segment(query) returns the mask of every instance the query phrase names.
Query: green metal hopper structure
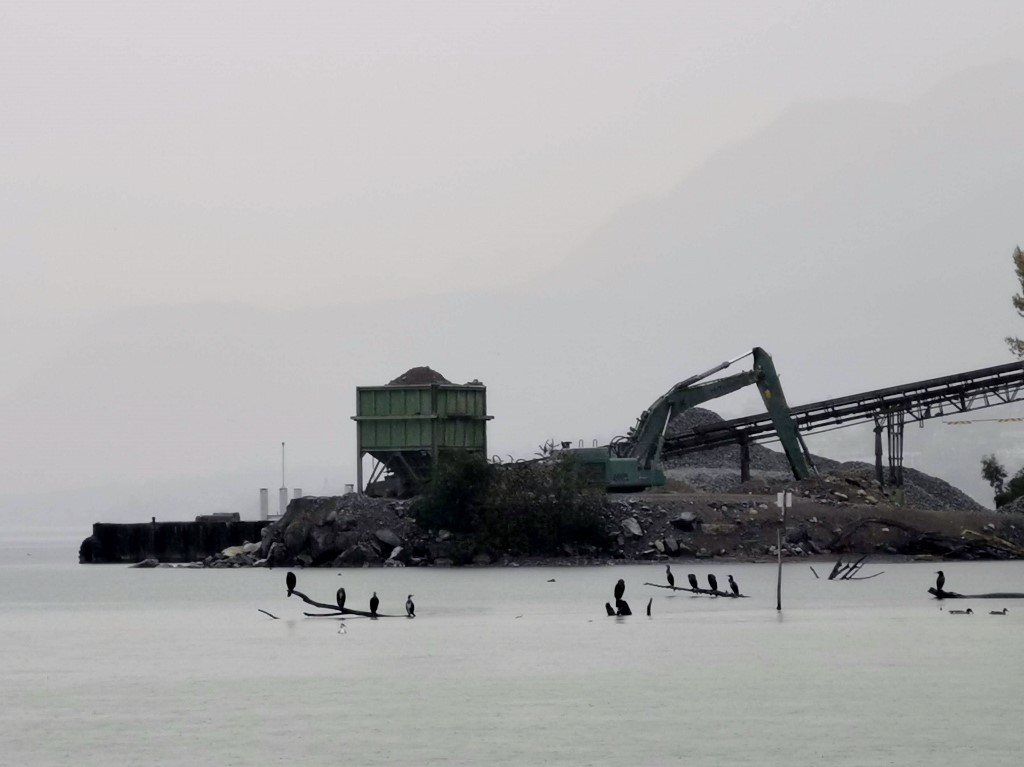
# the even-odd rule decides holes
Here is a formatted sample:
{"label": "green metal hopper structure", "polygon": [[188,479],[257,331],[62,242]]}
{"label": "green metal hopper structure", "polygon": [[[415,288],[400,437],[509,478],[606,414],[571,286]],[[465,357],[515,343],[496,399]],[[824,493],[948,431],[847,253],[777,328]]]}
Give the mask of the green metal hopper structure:
{"label": "green metal hopper structure", "polygon": [[[357,473],[358,491],[373,495],[404,497],[415,494],[430,477],[434,466],[446,452],[471,452],[487,457],[486,423],[493,417],[486,414],[486,386],[476,380],[464,385],[453,384],[428,366],[411,369],[387,385],[357,387],[357,405],[355,419],[357,426]],[[374,460],[368,481],[364,486],[363,465],[365,455],[370,455]]]}

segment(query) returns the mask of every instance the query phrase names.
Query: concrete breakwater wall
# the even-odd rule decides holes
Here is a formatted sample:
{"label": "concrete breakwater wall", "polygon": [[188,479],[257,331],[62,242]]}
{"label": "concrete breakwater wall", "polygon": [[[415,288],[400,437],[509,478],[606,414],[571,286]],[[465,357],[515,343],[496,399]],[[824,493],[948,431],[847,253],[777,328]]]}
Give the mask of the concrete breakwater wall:
{"label": "concrete breakwater wall", "polygon": [[134,523],[130,524],[98,523],[93,525],[92,535],[85,539],[80,546],[79,563],[133,563],[149,558],[157,559],[161,562],[193,562],[219,552],[230,546],[240,545],[245,542],[260,542],[262,530],[270,523],[266,521],[217,521]]}

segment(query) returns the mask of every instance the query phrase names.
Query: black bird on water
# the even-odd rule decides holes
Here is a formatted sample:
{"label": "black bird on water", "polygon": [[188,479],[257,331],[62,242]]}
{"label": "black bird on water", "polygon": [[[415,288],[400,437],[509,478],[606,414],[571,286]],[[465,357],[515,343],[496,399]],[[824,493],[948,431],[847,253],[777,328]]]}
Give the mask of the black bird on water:
{"label": "black bird on water", "polygon": [[336,595],[336,599],[338,606],[339,610],[344,610],[344,607],[346,599],[346,592],[343,587],[338,589]]}
{"label": "black bird on water", "polygon": [[699,590],[699,587],[697,577],[692,573],[687,575],[688,581],[690,585],[693,590]]}
{"label": "black bird on water", "polygon": [[675,581],[674,576],[671,571],[670,565],[666,564],[666,575],[668,583],[670,587],[674,588]]}
{"label": "black bird on water", "polygon": [[740,593],[738,585],[734,579],[732,575],[728,575],[728,579],[730,588],[732,592],[735,596],[739,596]]}
{"label": "black bird on water", "polygon": [[712,574],[708,574],[708,580],[710,587],[712,591],[717,591],[718,587],[717,578]]}
{"label": "black bird on water", "polygon": [[379,604],[379,599],[376,594],[376,592],[373,592],[373,595],[370,600],[370,611],[372,616],[376,616],[377,611]]}
{"label": "black bird on water", "polygon": [[606,611],[608,616],[615,616],[616,614],[615,610],[611,607],[610,603],[606,602],[605,607],[606,607]]}
{"label": "black bird on water", "polygon": [[625,584],[623,579],[619,579],[616,584],[614,588],[614,594],[616,602],[622,600],[625,590]]}
{"label": "black bird on water", "polygon": [[295,574],[292,572],[287,572],[286,578],[287,596],[291,596],[295,588],[297,581]]}
{"label": "black bird on water", "polygon": [[970,607],[965,610],[949,610],[949,614],[963,615],[964,614],[973,614],[973,611]]}
{"label": "black bird on water", "polygon": [[415,617],[415,607],[412,599],[413,595],[411,593],[407,598],[405,605],[408,617],[413,618]]}
{"label": "black bird on water", "polygon": [[937,571],[936,590],[940,592],[942,591],[945,583],[945,577],[943,571]]}

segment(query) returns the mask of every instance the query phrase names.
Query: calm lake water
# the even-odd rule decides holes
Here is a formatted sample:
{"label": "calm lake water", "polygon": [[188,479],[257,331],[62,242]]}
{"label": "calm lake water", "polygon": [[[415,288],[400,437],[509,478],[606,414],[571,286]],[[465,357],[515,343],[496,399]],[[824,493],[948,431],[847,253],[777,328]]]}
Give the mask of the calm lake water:
{"label": "calm lake water", "polygon": [[[664,567],[298,570],[299,590],[328,603],[343,584],[351,606],[365,606],[374,589],[381,598],[381,612],[402,613],[406,594],[415,593],[417,619],[349,619],[342,634],[337,620],[304,618],[305,603],[285,597],[284,570],[135,570],[120,566],[77,566],[73,549],[16,544],[0,546],[0,762],[12,765],[592,765],[1019,765],[1024,744],[1020,687],[1024,679],[1024,601],[973,601],[974,616],[952,616],[927,595],[936,564],[869,564],[864,573],[886,571],[874,580],[841,583],[815,579],[806,563],[786,563],[782,615],[775,611],[775,566],[708,563],[673,566],[678,583],[689,573],[735,576],[749,600],[712,599],[643,586],[645,581],[663,583]],[[1024,589],[1024,563],[946,564],[947,587],[965,593]],[[609,619],[603,608],[620,576],[635,616]],[[654,597],[652,618],[643,614],[649,597]],[[987,614],[1007,605],[1007,617]]]}

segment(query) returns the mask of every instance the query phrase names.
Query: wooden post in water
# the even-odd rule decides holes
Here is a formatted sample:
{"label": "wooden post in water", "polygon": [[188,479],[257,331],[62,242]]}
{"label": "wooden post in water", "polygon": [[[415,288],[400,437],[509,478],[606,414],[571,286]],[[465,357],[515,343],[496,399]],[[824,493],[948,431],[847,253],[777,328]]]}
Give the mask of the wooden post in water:
{"label": "wooden post in water", "polygon": [[777,588],[777,611],[781,611],[782,554],[782,533],[785,526],[787,505],[792,503],[792,493],[788,491],[777,493],[777,504],[781,510],[780,522],[777,532],[777,549],[778,565]]}

